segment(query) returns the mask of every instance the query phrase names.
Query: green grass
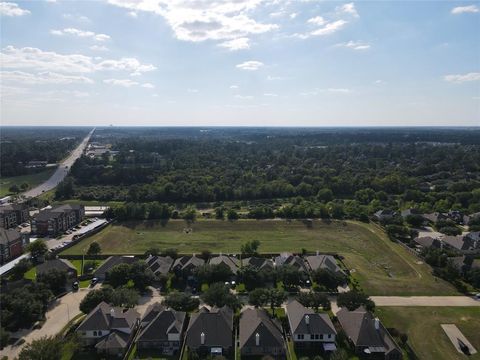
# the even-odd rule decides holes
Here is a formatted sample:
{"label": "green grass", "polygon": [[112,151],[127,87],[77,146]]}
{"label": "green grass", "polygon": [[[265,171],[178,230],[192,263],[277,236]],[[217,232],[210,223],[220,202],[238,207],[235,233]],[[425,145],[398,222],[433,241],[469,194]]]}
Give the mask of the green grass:
{"label": "green grass", "polygon": [[10,187],[15,184],[19,186],[24,183],[28,184],[30,189],[40,184],[45,181],[53,174],[56,168],[50,168],[44,171],[32,174],[18,176],[12,177],[4,177],[0,178],[0,198],[11,194],[9,190]]}
{"label": "green grass", "polygon": [[31,269],[27,271],[24,275],[24,278],[28,280],[32,280],[32,281],[36,279],[36,269],[37,268],[33,267]]}
{"label": "green grass", "polygon": [[327,223],[320,220],[314,221],[311,228],[298,221],[289,222],[282,220],[239,220],[234,222],[210,220],[201,220],[191,225],[192,232],[184,232],[188,225],[182,220],[171,220],[163,227],[159,221],[129,222],[113,224],[91,237],[66,250],[62,254],[75,255],[82,254],[92,241],[98,241],[104,254],[143,254],[148,248],[157,247],[161,249],[176,248],[181,253],[198,253],[206,248],[214,252],[239,253],[242,243],[255,239],[261,242],[260,251],[266,253],[277,253],[287,251],[300,252],[303,247],[309,251],[334,252],[344,256],[346,265],[354,271],[354,275],[364,290],[371,295],[444,295],[457,294],[456,290],[449,284],[432,276],[430,267],[425,264],[419,264],[417,258],[399,245],[391,242],[381,228],[375,225],[358,222],[336,222]]}
{"label": "green grass", "polygon": [[[462,359],[467,357],[458,353],[440,325],[443,324],[455,324],[477,350],[480,351],[480,312],[478,307],[379,307],[375,311],[386,327],[395,327],[400,331],[408,334],[409,343],[420,359],[434,359],[439,360]],[[471,359],[480,359],[480,352],[467,358]]]}

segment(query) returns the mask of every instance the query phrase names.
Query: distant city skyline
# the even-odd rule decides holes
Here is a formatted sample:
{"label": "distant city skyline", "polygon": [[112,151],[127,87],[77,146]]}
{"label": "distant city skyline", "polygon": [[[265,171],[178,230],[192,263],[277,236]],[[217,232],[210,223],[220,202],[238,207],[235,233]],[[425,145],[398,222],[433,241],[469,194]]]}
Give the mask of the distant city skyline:
{"label": "distant city skyline", "polygon": [[413,2],[385,1],[237,0],[233,1],[139,0],[63,1],[57,0],[0,2],[1,30],[1,125],[166,126],[350,126],[480,126],[480,1],[431,1]]}

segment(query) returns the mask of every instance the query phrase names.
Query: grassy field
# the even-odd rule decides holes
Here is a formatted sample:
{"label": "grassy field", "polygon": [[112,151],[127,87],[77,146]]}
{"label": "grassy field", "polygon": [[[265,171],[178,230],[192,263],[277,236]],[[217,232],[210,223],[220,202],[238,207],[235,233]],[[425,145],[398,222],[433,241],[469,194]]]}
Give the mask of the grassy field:
{"label": "grassy field", "polygon": [[354,269],[354,275],[360,282],[362,287],[372,295],[410,295],[457,294],[452,286],[439,279],[435,280],[430,273],[430,268],[424,264],[418,264],[418,259],[397,244],[391,243],[381,229],[374,225],[357,222],[330,222],[314,221],[312,226],[308,227],[300,221],[293,222],[270,220],[259,221],[253,220],[226,221],[202,220],[189,226],[182,220],[172,220],[163,226],[157,221],[133,222],[112,225],[93,236],[64,251],[62,255],[83,254],[91,242],[96,241],[100,244],[104,254],[143,254],[148,248],[157,247],[161,249],[176,248],[181,253],[197,253],[207,248],[212,252],[239,253],[242,243],[255,239],[261,241],[260,251],[265,253],[289,251],[300,252],[302,248],[312,251],[335,252],[345,256],[345,262],[350,269]]}
{"label": "grassy field", "polygon": [[0,178],[0,197],[4,197],[12,193],[8,190],[11,186],[15,184],[19,186],[24,183],[26,183],[29,185],[29,189],[47,180],[54,172],[57,168],[50,168],[50,169],[37,173],[33,174],[11,177]]}
{"label": "grassy field", "polygon": [[478,308],[472,307],[383,307],[377,308],[376,313],[380,318],[386,327],[394,327],[402,332],[406,332],[409,337],[409,342],[420,359],[435,359],[440,360],[463,359],[480,359],[480,353],[468,357],[457,352],[440,325],[443,324],[455,324],[462,332],[476,349],[480,352],[480,312]]}

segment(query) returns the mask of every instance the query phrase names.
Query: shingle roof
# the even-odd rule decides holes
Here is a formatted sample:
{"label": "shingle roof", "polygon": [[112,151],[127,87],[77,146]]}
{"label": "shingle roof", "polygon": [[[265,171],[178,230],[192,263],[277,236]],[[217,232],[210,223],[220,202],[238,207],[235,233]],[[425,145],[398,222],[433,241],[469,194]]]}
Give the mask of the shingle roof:
{"label": "shingle roof", "polygon": [[274,265],[272,260],[268,258],[253,257],[249,257],[242,260],[243,267],[244,266],[251,266],[256,269],[271,268],[273,269]]}
{"label": "shingle roof", "polygon": [[50,270],[54,269],[67,272],[72,271],[77,272],[77,270],[75,266],[67,260],[65,259],[52,259],[54,260],[49,260],[37,266],[36,269],[37,274],[49,272]]}
{"label": "shingle roof", "polygon": [[166,275],[169,271],[174,261],[171,257],[167,256],[166,257],[158,256],[149,256],[146,260],[146,262],[148,266],[152,271],[155,275],[157,275],[161,274]]}
{"label": "shingle roof", "polygon": [[21,233],[17,231],[14,229],[8,229],[0,228],[0,244],[5,245],[6,245],[10,242],[19,241],[17,240],[21,238]]}
{"label": "shingle roof", "polygon": [[213,308],[209,311],[205,308],[199,312],[192,315],[187,331],[186,340],[187,345],[192,348],[197,348],[201,346],[201,334],[205,334],[205,346],[221,346],[225,348],[231,347],[233,343],[233,312],[229,307],[225,306],[221,309]]}
{"label": "shingle roof", "polygon": [[133,328],[139,316],[135,310],[129,309],[125,312],[123,308],[114,307],[102,301],[97,307],[92,310],[82,322],[79,326],[76,331],[103,330],[111,330],[117,328]]}
{"label": "shingle roof", "polygon": [[415,242],[420,245],[427,248],[432,246],[438,248],[442,247],[441,246],[441,242],[437,239],[433,238],[429,236],[426,236],[422,237],[418,237],[414,239]]}
{"label": "shingle roof", "polygon": [[259,334],[260,346],[265,347],[284,347],[284,341],[281,330],[281,325],[275,322],[270,318],[265,310],[261,309],[247,309],[242,312],[239,324],[239,333],[240,347],[249,346],[256,346],[256,334]]}
{"label": "shingle roof", "polygon": [[154,318],[141,332],[138,337],[138,341],[164,341],[168,340],[168,333],[181,333],[182,331],[186,315],[186,312],[178,312],[174,310],[168,310],[164,310],[157,314]]}
{"label": "shingle roof", "polygon": [[106,273],[107,272],[112,268],[117,265],[125,263],[127,264],[131,264],[137,260],[132,256],[111,256],[108,258],[95,270],[94,275],[96,277],[104,277]]}
{"label": "shingle roof", "polygon": [[356,346],[376,348],[379,349],[384,348],[384,352],[388,353],[393,350],[399,351],[398,347],[392,337],[378,320],[378,330],[376,329],[375,324],[376,320],[371,313],[361,307],[354,311],[343,308],[337,313],[337,317],[344,331],[354,344]]}
{"label": "shingle roof", "polygon": [[219,265],[223,264],[229,268],[233,272],[231,273],[235,274],[238,272],[239,266],[239,260],[233,257],[225,255],[220,255],[210,259],[209,264],[212,265]]}
{"label": "shingle roof", "polygon": [[61,216],[62,213],[68,212],[74,210],[79,210],[84,207],[82,205],[74,204],[73,205],[69,204],[66,204],[58,206],[48,209],[41,211],[33,217],[35,218],[33,219],[40,221],[44,221]]}
{"label": "shingle roof", "polygon": [[[336,334],[335,327],[327,314],[323,314],[316,313],[311,309],[305,307],[297,301],[295,300],[287,304],[287,313],[291,331],[292,333],[309,334]],[[306,317],[308,314],[308,325]]]}
{"label": "shingle roof", "polygon": [[196,256],[183,256],[181,257],[176,259],[172,265],[172,269],[181,270],[183,270],[191,268],[195,268],[201,266],[205,264],[205,260],[202,259]]}
{"label": "shingle roof", "polygon": [[323,269],[327,269],[335,273],[343,273],[342,269],[338,266],[335,258],[331,255],[317,255],[313,256],[307,256],[305,260],[313,271],[319,269],[319,268]]}
{"label": "shingle roof", "polygon": [[157,301],[156,303],[149,305],[141,321],[143,323],[150,323],[158,314],[164,310],[165,310],[165,306],[158,302]]}
{"label": "shingle roof", "polygon": [[105,351],[109,349],[126,349],[131,335],[120,331],[114,330],[99,341],[95,346],[96,349]]}
{"label": "shingle roof", "polygon": [[275,258],[275,264],[277,267],[286,265],[294,267],[300,271],[307,272],[308,270],[303,259],[299,256],[287,253],[283,253],[281,254]]}

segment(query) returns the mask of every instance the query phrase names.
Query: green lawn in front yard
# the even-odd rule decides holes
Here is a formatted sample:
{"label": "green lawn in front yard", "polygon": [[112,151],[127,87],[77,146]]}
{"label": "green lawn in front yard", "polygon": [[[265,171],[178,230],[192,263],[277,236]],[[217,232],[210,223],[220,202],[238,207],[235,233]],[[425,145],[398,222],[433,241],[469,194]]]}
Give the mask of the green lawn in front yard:
{"label": "green lawn in front yard", "polygon": [[24,182],[28,184],[30,189],[42,183],[48,179],[53,174],[57,167],[54,167],[37,173],[25,175],[10,177],[4,177],[0,178],[0,198],[11,194],[9,188],[13,185],[21,186]]}
{"label": "green lawn in front yard", "polygon": [[215,253],[239,253],[242,244],[253,239],[261,241],[260,252],[267,253],[277,253],[287,251],[300,252],[303,247],[309,251],[334,252],[344,256],[346,265],[353,270],[363,289],[371,295],[452,295],[458,293],[451,285],[431,275],[431,268],[400,246],[390,241],[382,229],[375,225],[349,221],[334,221],[330,223],[319,220],[314,220],[312,226],[307,226],[301,221],[269,220],[240,220],[236,221],[200,220],[191,225],[182,220],[171,220],[163,226],[160,221],[126,222],[113,224],[96,234],[65,250],[62,255],[81,255],[91,242],[95,241],[100,244],[103,254],[142,254],[151,247],[157,247],[161,249],[176,248],[181,253],[198,253],[203,250],[207,249]]}
{"label": "green lawn in front yard", "polygon": [[[449,339],[441,327],[441,324],[455,324],[477,350],[480,351],[480,310],[478,307],[377,307],[376,313],[386,327],[394,327],[400,331],[408,334],[408,341],[419,358],[427,360],[432,359],[440,360],[461,359],[468,357],[458,353]],[[480,352],[467,358],[471,359],[480,359]]]}
{"label": "green lawn in front yard", "polygon": [[36,279],[36,269],[37,268],[33,267],[31,269],[27,271],[24,275],[24,278],[28,280],[32,280],[32,281]]}

